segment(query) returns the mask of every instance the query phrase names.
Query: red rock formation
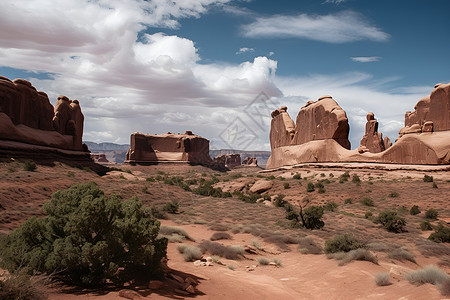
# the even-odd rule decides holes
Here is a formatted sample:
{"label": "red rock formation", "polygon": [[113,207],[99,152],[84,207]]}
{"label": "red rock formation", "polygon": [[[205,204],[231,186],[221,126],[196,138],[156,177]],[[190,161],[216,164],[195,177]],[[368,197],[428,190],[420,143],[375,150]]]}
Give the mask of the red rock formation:
{"label": "red rock formation", "polygon": [[130,147],[126,155],[126,162],[148,162],[171,161],[182,161],[203,164],[210,164],[212,160],[209,155],[209,140],[193,134],[189,131],[184,134],[175,134],[171,133],[156,135],[147,135],[139,133],[132,133]]}
{"label": "red rock formation", "polygon": [[448,84],[437,84],[431,94],[431,95],[423,98],[417,103],[413,112],[408,111],[405,115],[405,127],[399,130],[399,139],[405,134],[425,132],[434,132],[450,130],[450,83]]}
{"label": "red rock formation", "polygon": [[12,81],[5,77],[0,77],[0,140],[4,140],[17,141],[35,145],[48,146],[63,149],[85,151],[82,141],[84,116],[81,111],[78,101],[72,103],[66,96],[59,96],[65,100],[59,99],[54,111],[46,93],[38,91],[28,81],[21,79],[16,79]]}
{"label": "red rock formation", "polygon": [[272,112],[272,117],[270,135],[270,143],[272,149],[284,146],[291,145],[292,140],[294,136],[295,128],[295,124],[287,112],[287,106],[282,106],[281,108],[276,110]]}
{"label": "red rock formation", "polygon": [[333,100],[331,96],[326,95],[319,98],[319,100],[315,102],[309,102],[303,107],[299,111],[296,121],[295,134],[292,143],[294,145],[299,145],[311,141],[316,140],[333,139],[346,149],[350,149],[350,143],[348,139],[349,128],[348,121],[345,111]]}
{"label": "red rock formation", "polygon": [[90,153],[91,158],[97,163],[109,163],[109,161],[104,153]]}
{"label": "red rock formation", "polygon": [[[346,128],[348,134],[348,126],[344,112],[339,109],[329,108],[338,106],[328,95],[317,102],[308,102],[299,112],[294,138],[290,146],[272,148],[272,152],[266,167],[271,168],[308,162],[369,162],[407,164],[450,164],[450,84],[441,84],[436,86],[429,97],[422,98],[417,104],[414,112],[407,112],[405,116],[405,127],[400,130],[398,139],[393,146],[387,137],[383,140],[381,134],[377,132],[377,123],[371,112],[367,117],[366,132],[361,142],[361,146],[355,150],[348,150],[343,147]],[[302,129],[314,138],[302,143],[301,142],[308,139],[308,134],[301,134]],[[321,139],[316,137],[327,136],[329,138]],[[322,107],[317,107],[320,103]]]}
{"label": "red rock formation", "polygon": [[221,155],[214,157],[214,163],[225,167],[228,168],[232,168],[237,167],[241,165],[241,159],[240,154],[223,154],[225,155]]}
{"label": "red rock formation", "polygon": [[242,161],[242,165],[245,166],[256,166],[254,167],[258,166],[257,158],[255,157],[247,157]]}
{"label": "red rock formation", "polygon": [[365,133],[361,141],[360,145],[365,148],[364,151],[359,148],[358,151],[361,153],[365,152],[378,153],[383,151],[390,147],[390,140],[386,137],[383,141],[382,133],[378,133],[378,123],[374,116],[374,115],[371,111],[367,116],[367,121],[365,129]]}

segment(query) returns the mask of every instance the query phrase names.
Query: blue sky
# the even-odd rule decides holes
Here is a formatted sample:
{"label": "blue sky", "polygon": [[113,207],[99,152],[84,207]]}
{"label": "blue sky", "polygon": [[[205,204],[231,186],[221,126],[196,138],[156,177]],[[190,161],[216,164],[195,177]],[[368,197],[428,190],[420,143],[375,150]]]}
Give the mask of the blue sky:
{"label": "blue sky", "polygon": [[430,94],[435,83],[450,82],[449,0],[398,0],[394,1],[344,0],[275,1],[191,0],[177,1],[107,0],[2,0],[0,7],[0,74],[9,78],[24,78],[30,80],[38,89],[47,92],[53,104],[59,93],[80,101],[85,117],[85,141],[128,143],[131,132],[156,133],[193,131],[211,140],[211,147],[217,149],[230,147],[251,150],[269,150],[270,110],[285,104],[294,121],[299,110],[308,100],[316,100],[320,95],[329,94],[346,110],[351,129],[350,138],[353,148],[357,147],[364,132],[365,116],[371,110],[380,123],[379,129],[394,141],[402,125],[405,111],[411,110],[419,99]]}

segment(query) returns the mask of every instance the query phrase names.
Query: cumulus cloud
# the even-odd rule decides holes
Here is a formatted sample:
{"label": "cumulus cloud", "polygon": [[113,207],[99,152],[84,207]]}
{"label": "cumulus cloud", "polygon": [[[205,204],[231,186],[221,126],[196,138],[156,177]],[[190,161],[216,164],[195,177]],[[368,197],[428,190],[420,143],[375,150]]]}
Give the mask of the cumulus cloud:
{"label": "cumulus cloud", "polygon": [[389,35],[367,21],[363,15],[353,11],[347,10],[335,14],[321,15],[315,15],[301,14],[292,16],[290,15],[277,15],[266,17],[258,17],[254,22],[245,25],[241,27],[243,35],[247,37],[258,38],[300,38],[331,43],[344,43],[362,40],[370,40],[379,42],[383,42],[389,40]]}
{"label": "cumulus cloud", "polygon": [[239,49],[240,50],[236,52],[236,54],[240,54],[248,52],[254,52],[254,48],[243,47]]}
{"label": "cumulus cloud", "polygon": [[356,62],[360,62],[364,63],[369,62],[375,62],[380,60],[381,58],[382,57],[372,56],[361,56],[357,57],[351,57],[351,60]]}
{"label": "cumulus cloud", "polygon": [[96,1],[78,0],[53,1],[49,0],[5,0],[0,2],[0,65],[20,69],[49,73],[49,79],[28,78],[37,88],[48,93],[53,102],[59,93],[80,101],[85,117],[85,139],[115,141],[120,137],[120,143],[127,143],[131,132],[155,133],[168,131],[181,132],[190,129],[207,137],[212,137],[224,126],[220,121],[216,127],[211,118],[218,118],[213,114],[220,106],[223,115],[235,115],[262,90],[270,96],[280,96],[281,92],[273,82],[278,62],[264,57],[257,57],[250,61],[244,61],[239,64],[215,63],[201,63],[201,58],[193,41],[179,36],[147,31],[150,27],[178,28],[180,18],[198,17],[212,7],[223,5],[231,0],[187,0],[168,3],[164,0],[145,1],[141,0],[100,0]]}

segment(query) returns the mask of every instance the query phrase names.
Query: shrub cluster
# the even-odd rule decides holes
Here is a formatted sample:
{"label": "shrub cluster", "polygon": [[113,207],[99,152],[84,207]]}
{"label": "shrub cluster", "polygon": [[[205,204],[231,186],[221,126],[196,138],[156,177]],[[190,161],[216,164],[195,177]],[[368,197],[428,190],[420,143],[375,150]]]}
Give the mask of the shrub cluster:
{"label": "shrub cluster", "polygon": [[147,278],[161,275],[160,260],[166,256],[167,239],[157,239],[160,223],[152,217],[150,212],[142,206],[141,202],[138,198],[134,197],[122,203],[118,196],[106,197],[95,183],[92,182],[73,186],[66,190],[57,191],[44,206],[46,217],[29,219],[20,227],[4,238],[0,246],[1,265],[12,272],[22,266],[26,266],[28,272],[41,272],[49,274],[57,274],[57,278],[72,284],[92,286],[103,283],[107,280],[118,283],[126,282],[132,279]]}
{"label": "shrub cluster", "polygon": [[377,222],[384,226],[384,228],[388,231],[396,233],[403,232],[407,231],[404,227],[406,226],[406,221],[404,218],[397,216],[397,212],[389,211],[382,211],[384,212],[380,212],[378,217],[375,222]]}
{"label": "shrub cluster", "polygon": [[349,234],[343,234],[341,235],[336,235],[333,239],[325,241],[325,253],[350,252],[349,251],[364,247],[364,243],[355,238],[353,235]]}
{"label": "shrub cluster", "polygon": [[425,218],[429,219],[433,219],[434,220],[438,218],[438,211],[435,209],[431,208],[425,212]]}
{"label": "shrub cluster", "polygon": [[412,215],[416,215],[420,213],[421,212],[418,206],[417,205],[413,205],[410,210],[410,214]]}
{"label": "shrub cluster", "polygon": [[450,243],[450,227],[445,227],[441,224],[439,224],[435,230],[435,232],[430,235],[428,239],[432,241],[437,242]]}
{"label": "shrub cluster", "polygon": [[423,181],[426,182],[433,182],[434,178],[433,180],[433,176],[425,175],[424,174]]}

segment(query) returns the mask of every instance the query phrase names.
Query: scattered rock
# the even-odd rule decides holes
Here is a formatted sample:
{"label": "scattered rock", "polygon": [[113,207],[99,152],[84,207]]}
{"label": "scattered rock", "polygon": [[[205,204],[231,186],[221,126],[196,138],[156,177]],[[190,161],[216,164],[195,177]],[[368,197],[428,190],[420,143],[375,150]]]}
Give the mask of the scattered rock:
{"label": "scattered rock", "polygon": [[136,292],[136,291],[124,289],[125,290],[120,290],[118,295],[123,298],[130,299],[137,299],[141,298],[141,295]]}
{"label": "scattered rock", "polygon": [[191,277],[187,277],[185,280],[185,282],[190,284],[191,285],[195,286],[198,285],[197,281]]}
{"label": "scattered rock", "polygon": [[256,193],[260,193],[264,192],[268,190],[273,187],[273,182],[269,180],[265,180],[263,179],[255,182],[255,183],[250,189],[251,192]]}
{"label": "scattered rock", "polygon": [[195,288],[191,285],[190,285],[184,290],[190,294],[196,294]]}

